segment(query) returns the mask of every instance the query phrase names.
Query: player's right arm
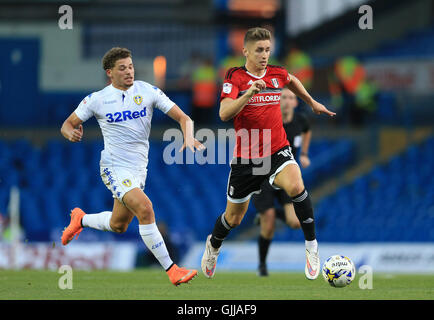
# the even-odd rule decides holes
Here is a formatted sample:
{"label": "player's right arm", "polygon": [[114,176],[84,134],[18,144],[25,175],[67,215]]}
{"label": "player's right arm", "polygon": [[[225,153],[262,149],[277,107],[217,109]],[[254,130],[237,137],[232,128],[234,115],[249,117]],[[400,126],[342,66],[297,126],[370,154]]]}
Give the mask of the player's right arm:
{"label": "player's right arm", "polygon": [[93,110],[96,100],[95,95],[91,94],[82,100],[78,107],[71,114],[64,122],[61,128],[61,132],[64,137],[68,140],[72,142],[78,142],[82,140],[83,134],[83,128],[82,123],[89,119],[94,114]]}
{"label": "player's right arm", "polygon": [[75,112],[73,112],[64,122],[61,128],[61,132],[64,137],[68,140],[72,142],[77,142],[81,141],[83,134],[83,127],[82,125],[83,121],[77,116]]}
{"label": "player's right arm", "polygon": [[231,119],[237,115],[245,106],[252,97],[263,89],[267,86],[263,80],[258,80],[253,82],[250,88],[241,96],[235,99],[228,97],[223,98],[220,103],[219,116],[222,121],[227,121]]}

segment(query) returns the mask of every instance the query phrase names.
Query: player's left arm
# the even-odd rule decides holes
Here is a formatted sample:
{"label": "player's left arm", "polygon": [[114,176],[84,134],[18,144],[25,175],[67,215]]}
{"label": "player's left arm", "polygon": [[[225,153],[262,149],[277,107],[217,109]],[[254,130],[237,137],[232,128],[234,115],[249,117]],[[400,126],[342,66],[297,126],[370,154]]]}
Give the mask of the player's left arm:
{"label": "player's left arm", "polygon": [[322,104],[316,101],[307,91],[302,84],[295,76],[291,75],[291,81],[285,85],[289,88],[289,89],[306,103],[310,106],[315,113],[318,114],[324,113],[329,115],[330,116],[334,116],[337,114],[329,110]]}
{"label": "player's left arm", "polygon": [[167,113],[168,116],[179,123],[180,126],[183,133],[184,141],[183,145],[179,151],[183,151],[185,148],[189,148],[193,153],[196,149],[200,151],[205,149],[205,146],[196,139],[194,137],[193,126],[193,122],[189,116],[187,115],[175,104]]}

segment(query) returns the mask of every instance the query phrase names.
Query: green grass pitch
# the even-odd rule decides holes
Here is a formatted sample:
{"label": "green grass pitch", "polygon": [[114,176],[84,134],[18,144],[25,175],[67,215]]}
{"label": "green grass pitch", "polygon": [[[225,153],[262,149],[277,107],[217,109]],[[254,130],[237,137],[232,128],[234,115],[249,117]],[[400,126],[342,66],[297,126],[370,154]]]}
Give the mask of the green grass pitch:
{"label": "green grass pitch", "polygon": [[213,279],[207,279],[199,272],[197,277],[191,283],[175,287],[169,281],[163,270],[152,269],[141,269],[129,272],[97,271],[73,271],[73,288],[61,290],[58,285],[59,280],[62,275],[54,271],[46,271],[24,270],[20,271],[0,270],[0,299],[4,300],[27,299],[33,300],[46,299],[60,300],[64,299],[81,300],[91,299],[104,300],[108,299],[119,300],[134,300],[138,299],[151,300],[240,300],[251,299],[258,300],[341,299],[385,300],[403,299],[407,300],[416,299],[434,299],[434,275],[374,274],[373,283],[373,289],[360,289],[358,285],[360,274],[349,287],[341,288],[332,288],[320,277],[314,281],[310,281],[305,278],[303,273],[295,273],[271,272],[269,277],[259,277],[253,272],[236,272],[218,271]]}

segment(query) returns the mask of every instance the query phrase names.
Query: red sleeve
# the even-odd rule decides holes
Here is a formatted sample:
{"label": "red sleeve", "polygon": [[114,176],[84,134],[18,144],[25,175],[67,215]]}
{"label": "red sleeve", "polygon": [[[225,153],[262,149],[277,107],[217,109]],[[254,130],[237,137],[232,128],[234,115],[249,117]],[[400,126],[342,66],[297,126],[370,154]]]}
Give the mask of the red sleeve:
{"label": "red sleeve", "polygon": [[291,76],[286,69],[284,69],[283,76],[283,85],[285,86],[291,82]]}
{"label": "red sleeve", "polygon": [[232,68],[227,71],[223,84],[220,99],[220,101],[225,98],[228,97],[233,99],[237,99],[239,91],[239,87],[238,86],[235,78],[233,74],[235,68]]}

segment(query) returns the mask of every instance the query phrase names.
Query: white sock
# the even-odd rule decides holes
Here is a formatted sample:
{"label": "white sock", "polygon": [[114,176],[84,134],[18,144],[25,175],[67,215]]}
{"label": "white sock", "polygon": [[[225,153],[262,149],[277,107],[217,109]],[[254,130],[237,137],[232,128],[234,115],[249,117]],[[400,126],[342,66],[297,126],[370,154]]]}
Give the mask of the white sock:
{"label": "white sock", "polygon": [[165,244],[162,236],[158,229],[158,228],[155,222],[154,223],[143,225],[139,225],[139,232],[144,242],[147,247],[152,253],[166,271],[173,263],[170,257]]}
{"label": "white sock", "polygon": [[311,241],[305,240],[305,244],[306,248],[309,252],[317,252],[318,250],[318,244],[316,239],[315,239]]}
{"label": "white sock", "polygon": [[110,226],[110,221],[112,213],[113,212],[105,211],[100,213],[94,214],[87,214],[83,216],[82,223],[83,227],[88,227],[99,230],[106,231],[113,231]]}

